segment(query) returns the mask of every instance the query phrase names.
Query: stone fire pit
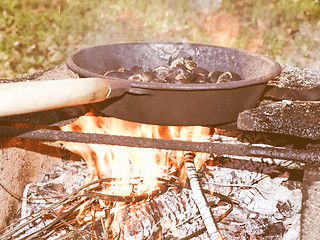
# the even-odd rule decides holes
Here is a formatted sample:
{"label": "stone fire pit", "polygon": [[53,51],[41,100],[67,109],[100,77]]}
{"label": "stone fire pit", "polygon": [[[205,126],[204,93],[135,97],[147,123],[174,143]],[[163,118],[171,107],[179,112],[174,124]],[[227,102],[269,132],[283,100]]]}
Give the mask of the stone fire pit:
{"label": "stone fire pit", "polygon": [[[258,108],[245,111],[240,114],[237,123],[238,130],[245,132],[250,131],[260,132],[268,134],[279,134],[282,139],[284,134],[301,142],[301,148],[320,152],[319,132],[320,120],[320,72],[283,65],[283,72],[279,78],[269,83],[262,102]],[[43,177],[43,173],[51,172],[55,166],[62,166],[62,162],[66,160],[80,160],[80,157],[68,151],[58,143],[50,143],[34,140],[0,137],[1,150],[0,167],[0,229],[4,228],[18,217],[21,206],[21,199],[25,187],[28,183],[40,181]],[[320,230],[320,212],[319,205],[320,193],[316,190],[320,188],[319,165],[316,161],[303,166],[304,175],[303,180],[303,209],[301,225],[301,239],[316,239]],[[75,107],[1,118],[0,122],[20,122],[28,124],[37,124],[55,126],[61,126],[73,119],[80,117],[88,110],[86,106]],[[76,77],[67,68],[63,63],[57,66],[47,70],[36,72],[35,74],[18,79],[12,79],[11,81],[53,80]],[[235,128],[235,124],[227,126],[221,126],[221,129],[228,128]]]}

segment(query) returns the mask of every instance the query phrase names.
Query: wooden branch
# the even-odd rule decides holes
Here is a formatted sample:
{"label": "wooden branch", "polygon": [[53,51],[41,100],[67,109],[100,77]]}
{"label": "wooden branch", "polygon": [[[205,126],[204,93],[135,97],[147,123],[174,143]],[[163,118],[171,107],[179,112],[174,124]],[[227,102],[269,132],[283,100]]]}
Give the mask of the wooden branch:
{"label": "wooden branch", "polygon": [[202,189],[199,182],[197,172],[195,167],[194,160],[195,154],[191,152],[187,152],[184,156],[185,164],[188,177],[190,182],[190,186],[192,190],[193,194],[193,197],[199,210],[201,216],[203,220],[211,240],[222,240],[222,236],[215,223],[210,209],[207,203],[207,201],[204,194],[203,195]]}

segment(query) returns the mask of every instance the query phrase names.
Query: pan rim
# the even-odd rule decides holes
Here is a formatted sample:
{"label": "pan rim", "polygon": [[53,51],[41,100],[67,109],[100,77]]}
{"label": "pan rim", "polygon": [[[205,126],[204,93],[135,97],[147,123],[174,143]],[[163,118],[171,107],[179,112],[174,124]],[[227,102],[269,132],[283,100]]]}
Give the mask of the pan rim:
{"label": "pan rim", "polygon": [[[270,80],[276,77],[281,73],[282,69],[281,65],[275,60],[261,54],[260,54],[246,50],[222,46],[214,45],[193,43],[173,42],[145,41],[141,41],[139,42],[127,42],[107,44],[98,45],[85,48],[79,50],[73,53],[67,58],[66,63],[68,68],[72,71],[84,77],[94,77],[106,79],[108,81],[116,81],[120,82],[129,87],[136,88],[146,89],[163,90],[179,90],[188,91],[218,89],[229,89],[240,88],[253,85],[262,84],[266,84]],[[247,79],[243,79],[239,81],[218,83],[190,84],[157,83],[151,82],[148,83],[144,82],[132,81],[124,79],[118,78],[113,78],[94,72],[88,70],[83,68],[76,64],[74,58],[81,53],[88,50],[108,46],[124,45],[125,43],[126,45],[133,44],[162,44],[183,45],[187,44],[192,46],[215,47],[223,49],[229,49],[241,53],[253,56],[254,57],[258,57],[270,65],[271,69],[269,74],[261,75],[254,78]]]}

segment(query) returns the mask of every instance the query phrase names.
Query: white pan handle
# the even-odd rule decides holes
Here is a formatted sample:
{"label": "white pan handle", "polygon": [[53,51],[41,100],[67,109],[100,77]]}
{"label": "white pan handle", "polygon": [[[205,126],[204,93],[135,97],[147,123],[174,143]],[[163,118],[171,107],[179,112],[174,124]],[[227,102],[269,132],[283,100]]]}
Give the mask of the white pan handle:
{"label": "white pan handle", "polygon": [[0,116],[6,116],[33,112],[71,106],[85,104],[102,101],[109,97],[111,93],[111,88],[105,79],[97,78],[80,78],[78,79],[65,79],[61,80],[39,81],[20,82],[0,84]]}

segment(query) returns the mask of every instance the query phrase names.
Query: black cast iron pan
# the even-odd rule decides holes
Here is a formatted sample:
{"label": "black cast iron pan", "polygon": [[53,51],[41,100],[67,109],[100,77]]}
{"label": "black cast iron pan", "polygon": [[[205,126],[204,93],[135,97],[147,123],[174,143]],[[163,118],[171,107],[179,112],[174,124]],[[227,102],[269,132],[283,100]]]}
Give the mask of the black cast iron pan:
{"label": "black cast iron pan", "polygon": [[161,125],[215,125],[235,121],[239,112],[256,106],[264,91],[267,81],[275,77],[281,73],[281,67],[276,61],[258,54],[242,50],[217,46],[197,44],[148,42],[126,43],[97,46],[81,50],[71,55],[66,61],[69,68],[83,77],[96,77],[108,79],[103,73],[107,70],[117,69],[121,67],[130,68],[136,65],[149,70],[161,65],[168,65],[168,60],[171,55],[178,50],[190,54],[196,64],[209,70],[231,71],[239,74],[244,79],[240,81],[215,84],[183,84],[149,83],[124,80],[119,80],[126,88],[126,92],[121,96],[92,105],[105,115],[142,123],[149,123]]}
{"label": "black cast iron pan", "polygon": [[[11,104],[10,111],[0,114],[2,116],[96,102],[91,105],[103,114],[136,122],[164,125],[216,125],[235,121],[239,112],[256,106],[264,91],[267,81],[280,74],[281,68],[279,64],[273,60],[264,56],[250,52],[236,49],[209,45],[176,43],[141,42],[139,43],[125,43],[97,46],[80,50],[69,56],[66,62],[70,69],[81,76],[87,78],[35,82],[11,84],[2,84],[0,88],[2,99],[0,103],[0,109],[6,109]],[[161,65],[167,65],[169,57],[178,50],[190,54],[197,65],[205,68],[210,71],[215,70],[237,72],[243,80],[234,82],[202,84],[184,84],[150,83],[132,81],[116,78],[112,78],[102,75],[106,71],[122,67],[127,68],[137,65],[147,69],[152,69]],[[5,102],[1,102],[15,94],[18,88],[21,96],[26,96],[18,102],[9,100]],[[32,96],[32,105],[28,102]],[[25,112],[24,108],[29,108]]]}

